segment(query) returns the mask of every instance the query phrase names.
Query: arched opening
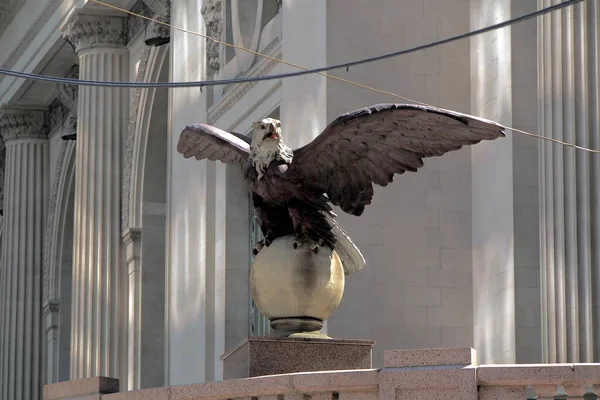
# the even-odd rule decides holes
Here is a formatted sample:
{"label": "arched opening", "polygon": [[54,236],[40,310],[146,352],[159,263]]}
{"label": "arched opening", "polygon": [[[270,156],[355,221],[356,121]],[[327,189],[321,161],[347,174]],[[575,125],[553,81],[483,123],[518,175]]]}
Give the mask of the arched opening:
{"label": "arched opening", "polygon": [[46,236],[46,256],[44,268],[44,296],[45,302],[44,306],[46,345],[45,383],[52,383],[70,380],[71,313],[72,297],[73,231],[74,218],[75,142],[69,141],[62,143],[53,184]]}
{"label": "arched opening", "polygon": [[[140,353],[140,388],[164,386],[164,357],[165,283],[166,219],[168,112],[168,90],[162,88],[155,90],[151,110],[144,159],[141,206],[141,292],[141,311],[140,332],[142,347]],[[163,60],[158,78],[158,82],[167,82],[169,78],[169,68],[168,55]]]}
{"label": "arched opening", "polygon": [[[128,190],[130,191],[128,199],[129,211],[124,239],[128,272],[129,298],[127,390],[133,390],[165,386],[165,294],[167,155],[169,94],[167,88],[154,89],[142,90],[139,94],[134,134],[132,139],[131,165]],[[168,53],[169,45],[149,49],[145,67],[138,72],[138,79],[153,82],[168,82],[170,74]]]}
{"label": "arched opening", "polygon": [[[70,357],[71,335],[71,316],[72,294],[73,247],[74,223],[74,182],[75,178],[74,157],[71,157],[70,166],[67,170],[65,190],[66,200],[64,207],[63,219],[58,223],[61,225],[59,233],[61,236],[59,241],[60,245],[57,261],[57,265],[59,269],[59,300],[58,361],[58,382],[70,380]],[[74,155],[74,151],[70,154]]]}

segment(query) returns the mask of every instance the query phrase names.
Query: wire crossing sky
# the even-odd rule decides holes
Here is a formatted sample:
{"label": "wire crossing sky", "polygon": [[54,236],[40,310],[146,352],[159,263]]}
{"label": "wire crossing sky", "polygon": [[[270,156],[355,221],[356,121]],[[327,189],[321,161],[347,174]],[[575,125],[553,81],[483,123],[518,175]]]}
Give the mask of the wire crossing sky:
{"label": "wire crossing sky", "polygon": [[228,79],[182,82],[118,82],[82,80],[27,73],[0,68],[0,74],[26,79],[39,80],[64,84],[91,86],[99,86],[129,88],[168,88],[212,86],[282,79],[317,73],[337,69],[347,69],[353,66],[370,63],[377,61],[400,56],[468,38],[505,27],[567,7],[585,0],[569,0],[550,6],[525,15],[469,32],[426,44],[378,56],[307,70],[261,76],[254,76]]}
{"label": "wire crossing sky", "polygon": [[[101,5],[187,33],[203,37],[221,45],[235,48],[297,68],[302,69],[300,71],[268,75],[215,80],[184,82],[120,82],[83,80],[14,71],[0,67],[0,74],[11,76],[18,78],[81,86],[111,87],[118,88],[182,88],[212,86],[283,79],[312,74],[319,74],[328,78],[348,83],[358,87],[423,105],[429,104],[347,79],[325,73],[335,69],[348,69],[353,66],[371,63],[382,60],[400,56],[461,40],[502,28],[564,8],[586,0],[569,0],[533,12],[473,31],[414,47],[373,57],[312,69],[245,48],[241,46],[225,42],[201,33],[188,30],[145,16],[138,14],[104,2],[100,0],[89,0]],[[505,129],[572,148],[600,155],[600,150],[591,149],[511,127],[505,126]]]}

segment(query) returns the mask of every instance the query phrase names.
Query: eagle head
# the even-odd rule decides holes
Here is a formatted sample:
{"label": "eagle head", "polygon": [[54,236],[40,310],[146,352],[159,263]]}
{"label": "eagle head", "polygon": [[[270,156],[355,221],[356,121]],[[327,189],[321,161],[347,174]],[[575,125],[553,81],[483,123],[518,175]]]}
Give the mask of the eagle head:
{"label": "eagle head", "polygon": [[252,127],[253,135],[252,143],[259,146],[266,145],[271,145],[276,147],[277,143],[282,139],[281,134],[281,122],[278,120],[270,118],[265,118],[260,121],[253,123]]}
{"label": "eagle head", "polygon": [[250,146],[251,152],[250,156],[257,171],[260,179],[268,166],[273,161],[279,159],[289,163],[292,161],[292,151],[283,142],[282,138],[281,121],[271,118],[266,118],[252,124],[252,141]]}

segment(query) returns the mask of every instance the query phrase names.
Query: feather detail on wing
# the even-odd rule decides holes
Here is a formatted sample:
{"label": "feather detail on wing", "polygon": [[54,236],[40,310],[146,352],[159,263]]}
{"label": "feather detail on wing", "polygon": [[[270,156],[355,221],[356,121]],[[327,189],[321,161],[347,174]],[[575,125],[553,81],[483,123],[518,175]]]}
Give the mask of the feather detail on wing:
{"label": "feather detail on wing", "polygon": [[332,227],[332,232],[336,239],[336,243],[335,250],[340,258],[346,275],[348,275],[361,270],[365,267],[366,262],[362,254],[358,248],[353,242],[349,236],[332,216],[326,213],[327,220]]}
{"label": "feather detail on wing", "polygon": [[195,124],[185,128],[182,132],[176,150],[186,158],[194,157],[199,160],[206,159],[214,161],[222,161],[223,163],[242,164],[247,160],[250,149],[249,147],[250,139],[240,134],[227,132],[210,125],[202,124]]}
{"label": "feather detail on wing", "polygon": [[395,174],[402,174],[406,171],[416,171],[423,166],[423,158],[439,156],[467,145],[472,145],[484,140],[491,140],[504,136],[504,127],[495,122],[456,112],[428,106],[395,104],[380,104],[341,115],[327,126],[323,132],[308,144],[294,151],[294,159],[292,165],[303,177],[305,185],[327,195],[332,204],[340,206],[344,212],[358,216],[362,214],[366,205],[370,204],[373,196],[373,183],[384,186],[392,182]]}

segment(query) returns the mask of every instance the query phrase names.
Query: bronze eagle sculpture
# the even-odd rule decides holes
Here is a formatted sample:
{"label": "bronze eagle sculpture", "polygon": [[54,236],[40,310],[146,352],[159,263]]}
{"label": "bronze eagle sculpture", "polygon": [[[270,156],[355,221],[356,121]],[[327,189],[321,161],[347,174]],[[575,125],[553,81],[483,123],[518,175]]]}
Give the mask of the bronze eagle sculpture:
{"label": "bronze eagle sculpture", "polygon": [[410,171],[416,172],[423,165],[423,158],[438,156],[484,140],[491,140],[505,136],[504,127],[492,121],[436,107],[405,104],[378,104],[341,115],[328,125],[313,141],[293,151],[284,143],[280,121],[268,118],[252,124],[252,138],[204,124],[196,124],[186,127],[181,134],[176,150],[186,158],[206,159],[243,166],[245,181],[249,187],[258,222],[265,238],[253,250],[255,254],[278,237],[295,234],[294,248],[307,244],[316,253],[321,245],[337,250],[348,274],[363,268],[365,262],[360,252],[337,222],[331,205],[339,206],[346,213],[359,217],[371,202],[374,194],[373,184],[385,186],[393,181],[394,175]]}

